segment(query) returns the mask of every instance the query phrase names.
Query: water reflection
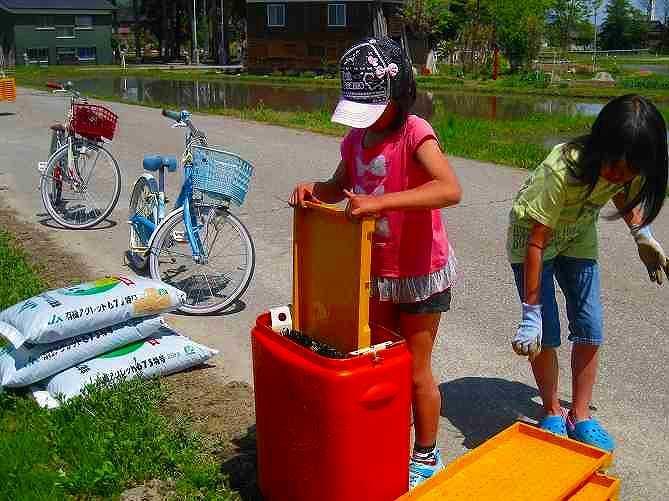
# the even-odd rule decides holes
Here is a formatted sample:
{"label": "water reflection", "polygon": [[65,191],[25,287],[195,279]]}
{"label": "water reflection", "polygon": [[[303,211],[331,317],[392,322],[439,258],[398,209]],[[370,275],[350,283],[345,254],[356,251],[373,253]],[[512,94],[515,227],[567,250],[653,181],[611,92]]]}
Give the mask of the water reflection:
{"label": "water reflection", "polygon": [[[114,95],[132,102],[172,106],[191,109],[224,108],[241,109],[262,106],[281,111],[302,111],[330,110],[335,106],[339,96],[339,89],[280,87],[270,85],[207,81],[176,81],[128,77],[107,79],[90,79],[78,81],[77,85],[84,93]],[[596,115],[602,109],[603,103],[564,98],[513,96],[491,96],[451,92],[430,92],[420,91],[413,112],[428,119],[438,112],[445,112],[467,117],[487,118],[491,120],[521,118],[533,113],[578,115]]]}

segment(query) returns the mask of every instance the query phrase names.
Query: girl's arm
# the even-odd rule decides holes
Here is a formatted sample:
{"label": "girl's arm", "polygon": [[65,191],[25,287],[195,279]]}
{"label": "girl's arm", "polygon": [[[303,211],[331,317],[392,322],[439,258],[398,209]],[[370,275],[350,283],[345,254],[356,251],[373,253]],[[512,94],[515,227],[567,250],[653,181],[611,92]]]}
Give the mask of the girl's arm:
{"label": "girl's arm", "polygon": [[541,352],[542,332],[541,278],[543,265],[543,254],[552,234],[552,230],[548,227],[535,221],[528,236],[527,250],[524,265],[524,280],[522,298],[522,318],[515,337],[512,341],[512,346],[515,352],[520,355],[527,355],[531,361]]}
{"label": "girl's arm", "polygon": [[436,140],[430,139],[421,144],[416,151],[416,158],[420,162],[432,179],[420,186],[406,191],[389,193],[379,196],[356,195],[351,193],[346,193],[350,200],[350,213],[354,216],[361,216],[367,214],[377,214],[382,211],[389,210],[436,209],[458,204],[462,196],[462,190],[458,179],[449,162],[440,149]]}
{"label": "girl's arm", "polygon": [[536,305],[541,304],[541,278],[543,266],[543,254],[552,236],[552,230],[548,227],[540,223],[535,222],[530,231],[528,239],[526,256],[524,263],[524,288],[523,301],[525,304]]}
{"label": "girl's arm", "polygon": [[[643,220],[643,211],[638,207],[636,207],[627,214],[622,217],[629,227],[637,245],[640,259],[646,267],[651,281],[661,286],[664,280],[663,275],[669,279],[669,258],[663,249],[661,245],[655,238],[649,225],[641,227]],[[625,206],[627,201],[624,193],[620,193],[613,198],[614,205],[620,210]]]}
{"label": "girl's arm", "polygon": [[344,190],[350,185],[345,162],[341,160],[336,170],[330,179],[322,182],[302,183],[297,185],[289,200],[290,206],[304,206],[304,201],[312,201],[330,204],[334,204],[343,200],[346,196]]}
{"label": "girl's arm", "polygon": [[[639,207],[636,207],[630,211],[630,212],[623,216],[623,220],[627,223],[628,227],[633,228],[637,227],[641,224],[643,220],[643,216],[642,212]],[[626,205],[627,202],[625,193],[621,192],[614,196],[612,200],[614,204],[618,210],[622,210]]]}

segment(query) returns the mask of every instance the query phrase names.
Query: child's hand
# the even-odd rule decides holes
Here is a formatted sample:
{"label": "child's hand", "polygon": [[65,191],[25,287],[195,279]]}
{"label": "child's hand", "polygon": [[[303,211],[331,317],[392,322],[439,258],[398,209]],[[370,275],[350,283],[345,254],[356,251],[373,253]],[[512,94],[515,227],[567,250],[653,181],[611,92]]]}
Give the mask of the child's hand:
{"label": "child's hand", "polygon": [[305,201],[319,202],[319,200],[314,196],[313,192],[315,183],[299,183],[296,187],[290,197],[288,202],[290,206],[295,207],[305,207]]}
{"label": "child's hand", "polygon": [[651,281],[655,282],[660,286],[663,282],[663,274],[669,278],[669,260],[658,241],[654,238],[649,226],[632,231],[637,245],[640,258],[646,267]]}
{"label": "child's hand", "polygon": [[379,200],[379,197],[361,194],[356,194],[348,190],[343,190],[348,199],[348,203],[346,209],[346,215],[350,218],[360,218],[366,216],[378,218],[383,208]]}
{"label": "child's hand", "polygon": [[523,303],[522,308],[522,319],[517,331],[517,333],[512,342],[512,346],[517,355],[528,356],[531,362],[541,351],[542,335],[542,324],[541,305],[531,305]]}

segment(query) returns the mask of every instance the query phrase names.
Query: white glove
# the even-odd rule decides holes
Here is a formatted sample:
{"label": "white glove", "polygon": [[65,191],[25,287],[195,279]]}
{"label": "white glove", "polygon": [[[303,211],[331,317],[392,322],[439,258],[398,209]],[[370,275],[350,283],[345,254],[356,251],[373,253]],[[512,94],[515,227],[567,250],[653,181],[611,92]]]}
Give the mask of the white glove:
{"label": "white glove", "polygon": [[512,346],[515,352],[519,355],[528,356],[531,361],[541,352],[542,334],[542,317],[541,313],[542,309],[542,305],[531,305],[522,303],[522,319],[517,331],[517,333],[512,342]]}
{"label": "white glove", "polygon": [[660,286],[663,282],[663,273],[669,278],[669,260],[667,256],[659,243],[653,236],[650,226],[645,226],[641,228],[632,228],[631,232],[637,244],[640,258],[646,267],[651,281],[655,282]]}

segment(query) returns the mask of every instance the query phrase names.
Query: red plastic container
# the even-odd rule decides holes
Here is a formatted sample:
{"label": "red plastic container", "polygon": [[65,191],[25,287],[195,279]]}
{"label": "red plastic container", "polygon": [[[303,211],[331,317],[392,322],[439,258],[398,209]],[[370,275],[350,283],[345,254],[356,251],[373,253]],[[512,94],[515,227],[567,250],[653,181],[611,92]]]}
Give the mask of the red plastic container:
{"label": "red plastic container", "polygon": [[379,351],[342,359],[334,359],[323,357],[272,331],[269,314],[260,316],[252,333],[253,368],[256,409],[256,426],[259,487],[266,501],[391,501],[405,493],[408,487],[408,474],[411,380],[411,357],[403,341],[391,332],[372,325],[372,343],[376,344],[391,341],[392,345]]}

